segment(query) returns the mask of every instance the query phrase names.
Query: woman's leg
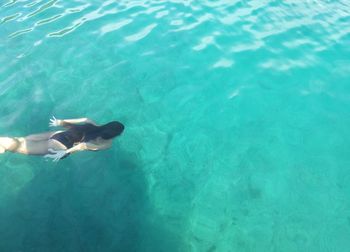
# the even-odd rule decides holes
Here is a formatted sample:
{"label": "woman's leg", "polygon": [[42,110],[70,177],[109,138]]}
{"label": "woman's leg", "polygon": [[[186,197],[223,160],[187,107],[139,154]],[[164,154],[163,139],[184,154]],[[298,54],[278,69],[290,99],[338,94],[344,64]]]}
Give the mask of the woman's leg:
{"label": "woman's leg", "polygon": [[49,153],[48,149],[63,150],[67,149],[65,146],[56,140],[51,139],[39,141],[37,140],[29,140],[33,138],[21,137],[17,138],[17,137],[12,138],[10,137],[0,137],[0,153],[5,153],[3,152],[8,151],[29,155],[44,155],[49,154]]}
{"label": "woman's leg", "polygon": [[28,155],[45,155],[50,153],[49,149],[59,150],[63,150],[67,149],[65,146],[56,140],[50,139],[49,140],[37,141],[28,140],[25,138],[19,138],[20,143],[19,147],[14,150],[13,152],[15,152]]}
{"label": "woman's leg", "polygon": [[10,151],[16,149],[19,145],[19,140],[18,142],[15,138],[7,137],[0,137],[0,153],[4,153],[6,151]]}
{"label": "woman's leg", "polygon": [[53,131],[51,132],[46,132],[37,134],[33,134],[25,137],[26,140],[34,141],[38,141],[47,140],[53,135],[57,133],[61,132],[63,131]]}

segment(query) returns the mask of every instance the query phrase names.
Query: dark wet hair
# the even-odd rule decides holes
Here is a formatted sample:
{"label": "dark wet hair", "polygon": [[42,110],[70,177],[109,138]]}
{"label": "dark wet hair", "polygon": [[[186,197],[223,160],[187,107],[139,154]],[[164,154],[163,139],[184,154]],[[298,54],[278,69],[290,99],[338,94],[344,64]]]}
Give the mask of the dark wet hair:
{"label": "dark wet hair", "polygon": [[124,125],[121,123],[117,121],[113,121],[101,126],[96,126],[92,124],[89,123],[81,125],[71,125],[69,130],[67,132],[70,136],[71,134],[72,139],[84,139],[82,140],[86,142],[97,138],[100,137],[106,140],[111,139],[120,135],[124,130]]}
{"label": "dark wet hair", "polygon": [[100,136],[104,139],[110,139],[120,135],[124,130],[124,125],[121,123],[117,121],[113,121],[99,127],[100,129]]}

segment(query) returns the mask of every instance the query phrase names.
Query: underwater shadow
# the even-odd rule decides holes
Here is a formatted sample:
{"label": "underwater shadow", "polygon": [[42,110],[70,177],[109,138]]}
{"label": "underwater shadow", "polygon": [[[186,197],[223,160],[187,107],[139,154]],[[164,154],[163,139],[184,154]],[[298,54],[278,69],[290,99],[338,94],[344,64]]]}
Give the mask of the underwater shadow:
{"label": "underwater shadow", "polygon": [[[135,155],[124,152],[117,148],[108,151],[79,153],[56,164],[44,161],[40,158],[32,157],[29,163],[34,172],[33,178],[19,190],[17,194],[6,201],[6,205],[0,204],[0,251],[46,251],[82,251],[86,252],[131,251],[182,251],[181,241],[173,234],[158,222],[156,214],[152,209],[147,196],[147,183],[140,163]],[[29,162],[24,158],[20,157],[21,162]]]}

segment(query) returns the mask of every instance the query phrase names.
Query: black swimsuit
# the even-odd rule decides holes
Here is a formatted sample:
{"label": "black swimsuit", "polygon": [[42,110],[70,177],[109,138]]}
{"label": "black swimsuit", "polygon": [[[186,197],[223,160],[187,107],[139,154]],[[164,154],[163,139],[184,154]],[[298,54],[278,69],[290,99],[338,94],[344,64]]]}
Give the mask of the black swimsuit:
{"label": "black swimsuit", "polygon": [[[53,135],[50,139],[53,139],[63,144],[68,149],[72,148],[74,145],[75,144],[79,143],[84,142],[85,134],[85,132],[79,132],[76,127],[72,127],[66,131],[60,132]],[[61,159],[66,158],[69,154],[64,155]]]}
{"label": "black swimsuit", "polygon": [[59,132],[61,133],[57,133],[50,138],[58,141],[68,148],[69,150],[69,148],[73,147],[74,143],[68,138],[66,134],[63,134],[66,132]]}

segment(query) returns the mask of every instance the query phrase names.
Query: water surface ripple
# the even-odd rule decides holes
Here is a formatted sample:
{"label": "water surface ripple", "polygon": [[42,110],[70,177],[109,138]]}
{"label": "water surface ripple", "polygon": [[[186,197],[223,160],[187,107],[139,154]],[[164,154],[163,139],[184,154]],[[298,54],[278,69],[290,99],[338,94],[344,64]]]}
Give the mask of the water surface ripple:
{"label": "water surface ripple", "polygon": [[0,156],[0,233],[2,237],[0,251],[301,251],[347,251],[350,246],[349,238],[350,148],[350,94],[350,1],[305,0],[278,1],[266,0],[237,1],[227,0],[180,1],[141,0],[73,1],[51,0],[10,0],[0,4],[0,135],[23,135],[48,130],[47,121],[53,114],[59,118],[90,117],[101,123],[116,119],[126,124],[125,134],[117,140],[113,149],[105,152],[76,154],[55,165],[37,158],[6,154]]}

